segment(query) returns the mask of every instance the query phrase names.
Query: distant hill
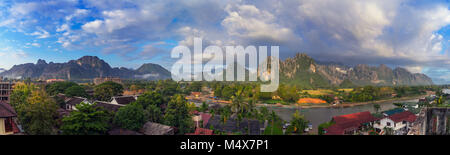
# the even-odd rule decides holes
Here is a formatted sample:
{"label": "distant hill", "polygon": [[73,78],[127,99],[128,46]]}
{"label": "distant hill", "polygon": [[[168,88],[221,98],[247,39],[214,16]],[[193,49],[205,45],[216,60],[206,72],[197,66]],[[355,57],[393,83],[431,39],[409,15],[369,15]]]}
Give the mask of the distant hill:
{"label": "distant hill", "polygon": [[311,88],[333,86],[331,85],[340,86],[347,86],[378,85],[382,86],[384,85],[388,86],[397,85],[433,85],[432,79],[424,74],[418,73],[411,73],[403,68],[398,68],[392,69],[383,64],[379,66],[371,66],[364,64],[357,65],[354,67],[350,67],[337,63],[323,63],[325,62],[318,63],[306,54],[298,53],[295,57],[286,59],[285,61],[280,61],[280,80],[285,83],[298,85],[302,87]]}
{"label": "distant hill", "polygon": [[119,77],[125,79],[142,79],[151,80],[166,79],[171,77],[170,72],[159,65],[155,64],[144,64],[136,70],[124,68],[112,68],[109,64],[95,56],[85,56],[81,58],[76,60],[71,60],[65,63],[54,63],[52,62],[48,63],[44,60],[38,60],[37,64],[30,63],[18,65],[13,66],[10,70],[0,73],[0,76],[17,79],[26,78],[33,78],[50,79],[54,78],[63,79],[73,80],[82,79],[91,79],[99,77]]}

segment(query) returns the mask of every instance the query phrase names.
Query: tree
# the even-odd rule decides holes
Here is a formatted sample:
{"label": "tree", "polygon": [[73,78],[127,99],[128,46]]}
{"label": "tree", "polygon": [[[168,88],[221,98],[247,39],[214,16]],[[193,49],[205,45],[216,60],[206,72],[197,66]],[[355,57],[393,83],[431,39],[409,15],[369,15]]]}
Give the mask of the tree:
{"label": "tree", "polygon": [[150,105],[144,110],[147,121],[158,123],[161,123],[162,121],[162,113],[161,108],[156,106],[157,105]]}
{"label": "tree", "polygon": [[136,131],[140,129],[145,124],[146,118],[145,120],[145,115],[143,107],[141,105],[134,103],[130,104],[120,108],[119,109],[115,115],[114,119],[114,123],[122,128]]}
{"label": "tree", "polygon": [[308,123],[309,122],[305,120],[304,116],[300,114],[298,110],[296,110],[296,111],[293,115],[293,119],[291,120],[291,124],[294,128],[294,132],[299,133],[303,133],[306,128],[307,128]]}
{"label": "tree", "polygon": [[113,96],[117,96],[122,94],[123,92],[123,86],[119,84],[114,82],[108,81],[94,87],[94,96],[97,100],[106,101],[110,100]]}
{"label": "tree", "polygon": [[100,107],[93,105],[85,103],[81,103],[75,106],[77,110],[71,112],[68,116],[64,117],[62,121],[63,125],[61,127],[63,134],[68,135],[101,135],[105,134],[110,128],[110,123],[111,117],[107,113],[107,112]]}
{"label": "tree", "polygon": [[329,127],[335,123],[332,121],[329,122],[326,122],[319,125],[318,128],[318,134],[321,135],[325,134],[325,130],[323,130]]}
{"label": "tree", "polygon": [[381,108],[379,104],[373,104],[374,110],[375,108],[376,113],[378,113],[380,109]]}
{"label": "tree", "polygon": [[66,89],[64,92],[66,96],[71,97],[75,96],[82,97],[86,97],[88,96],[84,88],[78,85],[73,85],[75,86],[72,86]]}
{"label": "tree", "polygon": [[46,135],[55,134],[55,130],[54,130],[57,125],[56,119],[57,115],[56,109],[57,111],[58,106],[53,99],[48,96],[46,92],[40,89],[36,86],[30,83],[29,84],[23,83],[16,83],[15,87],[10,96],[10,103],[18,114],[19,121],[23,128],[25,132],[29,134],[40,135]]}
{"label": "tree", "polygon": [[299,97],[297,93],[297,88],[295,86],[291,87],[284,85],[280,85],[279,89],[278,89],[277,93],[284,101],[289,102],[295,102],[297,101]]}
{"label": "tree", "polygon": [[32,92],[31,96],[27,98],[26,104],[28,104],[18,111],[22,114],[19,116],[22,125],[26,133],[33,135],[48,135],[55,134],[55,128],[57,125],[56,118],[58,114],[57,112],[58,106],[54,100],[47,95],[43,90],[37,90]]}
{"label": "tree", "polygon": [[175,94],[169,102],[164,116],[165,124],[172,126],[177,127],[180,134],[188,133],[192,124],[192,120],[189,114],[187,103],[183,96],[178,94]]}
{"label": "tree", "polygon": [[67,89],[74,86],[78,86],[79,85],[73,82],[56,82],[51,84],[50,84],[46,86],[46,92],[50,95],[56,95],[60,93],[65,93],[66,89]]}
{"label": "tree", "polygon": [[272,125],[271,130],[271,135],[273,135],[273,130],[275,123],[274,125],[276,118],[277,120],[277,116],[275,112],[273,111],[272,111],[269,116],[269,117],[271,120],[271,127]]}
{"label": "tree", "polygon": [[200,108],[200,111],[203,112],[207,112],[209,107],[207,103],[206,105],[206,102],[203,102]]}
{"label": "tree", "polygon": [[140,96],[138,98],[136,102],[138,104],[143,105],[141,106],[145,109],[150,105],[154,105],[158,107],[160,107],[164,104],[164,100],[161,94],[155,91],[149,91],[147,92],[146,92]]}

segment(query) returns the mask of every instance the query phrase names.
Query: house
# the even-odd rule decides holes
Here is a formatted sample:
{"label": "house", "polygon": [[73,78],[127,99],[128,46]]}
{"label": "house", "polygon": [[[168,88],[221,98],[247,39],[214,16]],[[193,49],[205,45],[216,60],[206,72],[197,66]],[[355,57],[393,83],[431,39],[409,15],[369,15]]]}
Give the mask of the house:
{"label": "house", "polygon": [[126,105],[136,101],[137,100],[137,96],[115,96],[117,97],[112,97],[112,99],[111,104],[122,105]]}
{"label": "house", "polygon": [[98,101],[93,102],[95,103],[95,107],[101,107],[110,112],[117,112],[119,108],[120,108],[126,105],[114,104],[108,102]]}
{"label": "house", "polygon": [[396,108],[394,109],[393,109],[382,112],[383,115],[387,117],[388,116],[394,115],[395,114],[400,113],[406,111],[402,108]]}
{"label": "house", "polygon": [[13,89],[13,87],[15,83],[14,83],[10,81],[1,81],[1,78],[0,81],[0,102],[7,103],[9,103],[10,99],[10,95]]}
{"label": "house", "polygon": [[185,135],[213,135],[214,131],[213,133],[213,130],[201,128],[196,128],[195,132],[193,133],[188,133]]}
{"label": "house", "polygon": [[67,98],[65,101],[65,110],[76,110],[76,105],[80,104],[81,103],[91,104],[88,100],[87,98],[77,97],[73,97],[71,98]]}
{"label": "house", "polygon": [[390,128],[394,131],[393,132],[392,134],[397,135],[403,135],[407,134],[414,124],[415,120],[418,119],[416,115],[409,111],[404,111],[402,112],[396,113],[383,118],[376,122],[373,126],[376,130],[378,133],[382,134],[386,133],[385,128]]}
{"label": "house", "polygon": [[146,123],[145,123],[143,127],[143,128],[139,131],[145,135],[174,135],[174,128],[172,127],[160,124],[158,123],[148,122]]}
{"label": "house", "polygon": [[336,116],[332,117],[332,122],[334,122],[334,124],[324,130],[326,135],[352,135],[356,134],[360,131],[369,127],[378,119],[372,115],[369,111],[365,111],[363,112],[355,113],[351,114]]}
{"label": "house", "polygon": [[191,95],[197,98],[199,98],[201,96],[201,92],[191,92]]}
{"label": "house", "polygon": [[0,135],[9,135],[13,134],[18,133],[20,132],[15,120],[17,118],[17,114],[15,111],[9,104],[5,103],[0,103]]}
{"label": "house", "polygon": [[211,114],[207,113],[199,112],[195,114],[194,114],[192,118],[197,128],[201,128],[206,126],[208,122],[211,117]]}

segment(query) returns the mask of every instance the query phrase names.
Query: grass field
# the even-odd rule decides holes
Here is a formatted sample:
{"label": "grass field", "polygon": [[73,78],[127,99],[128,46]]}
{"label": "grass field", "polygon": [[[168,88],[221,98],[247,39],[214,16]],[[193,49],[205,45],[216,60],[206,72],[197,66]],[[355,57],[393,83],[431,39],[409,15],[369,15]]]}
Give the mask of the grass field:
{"label": "grass field", "polygon": [[303,90],[302,93],[306,92],[311,95],[325,95],[334,94],[336,93],[332,90],[328,89],[319,89],[315,90]]}

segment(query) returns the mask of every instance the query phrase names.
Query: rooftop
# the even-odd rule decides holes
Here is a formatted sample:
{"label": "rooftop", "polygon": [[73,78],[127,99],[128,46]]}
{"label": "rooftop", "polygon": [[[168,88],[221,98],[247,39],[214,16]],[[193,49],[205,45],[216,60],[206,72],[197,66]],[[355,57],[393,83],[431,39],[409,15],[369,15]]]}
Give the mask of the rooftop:
{"label": "rooftop", "polygon": [[374,117],[369,111],[365,111],[363,112],[355,113],[351,114],[336,116],[333,117],[333,121],[336,123],[332,125],[329,128],[325,129],[328,132],[325,134],[332,134],[330,135],[337,134],[344,134],[345,131],[358,129],[361,126],[365,123],[373,122],[374,121],[378,120],[378,118]]}
{"label": "rooftop", "polygon": [[145,135],[173,135],[174,133],[174,129],[172,127],[160,124],[159,123],[147,122],[145,124],[141,130],[141,134],[142,133]]}
{"label": "rooftop", "polygon": [[394,114],[388,117],[395,122],[407,121],[408,122],[415,122],[415,121],[417,118],[417,116],[411,112],[409,111],[405,111],[403,112]]}
{"label": "rooftop", "polygon": [[7,103],[1,103],[0,101],[0,118],[11,117],[16,117],[17,115],[17,114],[13,107]]}
{"label": "rooftop", "polygon": [[136,101],[135,97],[133,96],[120,96],[116,97],[113,97],[113,100],[116,100],[117,103],[122,105],[126,105]]}

